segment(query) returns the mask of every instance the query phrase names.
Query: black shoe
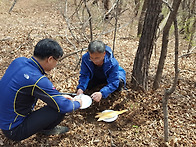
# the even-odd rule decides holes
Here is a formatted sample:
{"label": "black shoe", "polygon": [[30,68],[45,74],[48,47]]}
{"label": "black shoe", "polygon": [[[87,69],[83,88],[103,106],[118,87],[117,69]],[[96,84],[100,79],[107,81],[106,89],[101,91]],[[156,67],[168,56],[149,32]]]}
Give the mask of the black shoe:
{"label": "black shoe", "polygon": [[64,126],[57,126],[52,129],[48,130],[43,130],[40,132],[38,132],[44,135],[56,135],[65,133],[69,131],[69,128]]}

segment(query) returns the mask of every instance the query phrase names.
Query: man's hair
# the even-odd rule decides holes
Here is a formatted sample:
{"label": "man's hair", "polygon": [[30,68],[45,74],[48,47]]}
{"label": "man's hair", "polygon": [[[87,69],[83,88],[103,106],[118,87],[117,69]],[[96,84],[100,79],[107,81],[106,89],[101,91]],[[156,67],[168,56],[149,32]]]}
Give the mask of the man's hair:
{"label": "man's hair", "polygon": [[103,53],[105,52],[105,45],[102,41],[96,40],[95,40],[91,42],[90,43],[88,46],[88,51],[91,53],[96,53],[94,52]]}
{"label": "man's hair", "polygon": [[56,59],[57,59],[63,56],[63,51],[60,45],[54,40],[46,38],[47,39],[43,39],[38,42],[35,47],[34,52],[34,56],[40,58],[40,59],[44,59],[49,57],[52,56]]}

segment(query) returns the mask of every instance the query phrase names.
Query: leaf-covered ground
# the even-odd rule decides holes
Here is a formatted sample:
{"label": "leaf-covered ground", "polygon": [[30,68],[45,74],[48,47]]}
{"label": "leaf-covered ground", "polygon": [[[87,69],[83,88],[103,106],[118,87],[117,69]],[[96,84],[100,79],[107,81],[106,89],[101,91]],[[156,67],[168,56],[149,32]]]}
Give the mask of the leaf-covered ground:
{"label": "leaf-covered ground", "polygon": [[[78,110],[72,113],[67,114],[61,125],[68,126],[71,130],[66,134],[62,135],[46,136],[36,134],[20,142],[16,142],[9,140],[0,132],[0,146],[68,146],[73,147],[77,146],[81,147],[94,146],[100,147],[111,146],[121,147],[134,146],[150,146],[154,147],[159,146],[163,146],[163,126],[162,101],[164,90],[170,87],[173,81],[174,73],[174,38],[170,37],[168,49],[168,55],[166,61],[160,88],[156,91],[150,90],[157,66],[160,52],[161,45],[160,40],[157,41],[156,52],[153,53],[149,74],[149,91],[145,93],[134,91],[130,89],[130,85],[131,73],[135,54],[138,44],[138,39],[136,36],[136,27],[134,25],[118,30],[115,48],[115,55],[121,66],[127,71],[127,89],[119,93],[114,93],[99,103],[94,102],[88,109]],[[65,54],[75,51],[66,39],[65,32],[67,28],[66,24],[61,12],[63,5],[62,1],[45,0],[41,1],[35,0],[30,1],[18,0],[10,15],[8,12],[12,4],[12,1],[1,0],[0,3],[0,59],[0,78],[2,77],[6,69],[14,58],[23,56],[32,57],[33,47],[40,39],[47,37],[55,39],[60,43],[64,50]],[[196,60],[195,53],[191,55],[179,58],[179,66],[180,70],[179,81],[175,91],[171,96],[168,104],[169,114],[169,133],[170,137],[169,146],[183,146],[192,147],[196,146],[196,66],[195,62]],[[78,60],[84,52],[82,54],[74,55],[68,57],[62,60],[56,68],[50,72],[48,76],[60,92],[75,92],[79,75],[79,70],[77,67]],[[128,109],[129,111],[120,115],[117,120],[111,123],[102,122],[98,122],[95,117],[96,113],[108,109],[119,110]],[[180,39],[179,56],[186,53],[188,43]],[[112,47],[113,39],[113,34],[102,36],[102,40],[107,44]],[[76,45],[80,49],[88,46],[86,43]],[[44,105],[40,100],[38,107]],[[90,90],[87,94],[91,94]]]}

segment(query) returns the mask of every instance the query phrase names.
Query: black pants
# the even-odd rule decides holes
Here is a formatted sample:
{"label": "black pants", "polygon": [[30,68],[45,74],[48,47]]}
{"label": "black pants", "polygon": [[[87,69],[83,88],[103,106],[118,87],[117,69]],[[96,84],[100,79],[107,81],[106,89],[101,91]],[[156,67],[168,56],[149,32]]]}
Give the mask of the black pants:
{"label": "black pants", "polygon": [[[102,84],[106,85],[107,84],[107,80],[105,79],[100,79],[92,78],[89,82],[87,88],[88,89],[90,90],[98,86],[98,85],[102,85]],[[121,91],[121,90],[124,86],[124,81],[121,79],[119,79],[119,85],[116,91]]]}
{"label": "black pants", "polygon": [[41,108],[38,110],[34,111],[27,117],[25,119],[21,124],[14,128],[10,130],[2,130],[6,137],[15,141],[20,141],[27,138],[36,133],[41,131],[41,130],[45,129],[45,130],[54,128],[57,125],[63,120],[65,114],[59,113],[50,107],[46,106],[42,108]]}

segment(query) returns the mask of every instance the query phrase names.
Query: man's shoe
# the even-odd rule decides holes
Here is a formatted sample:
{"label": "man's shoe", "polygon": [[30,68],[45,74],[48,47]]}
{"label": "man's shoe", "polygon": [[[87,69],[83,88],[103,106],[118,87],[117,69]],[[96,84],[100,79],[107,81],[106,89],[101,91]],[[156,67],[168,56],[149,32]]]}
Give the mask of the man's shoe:
{"label": "man's shoe", "polygon": [[64,126],[58,126],[58,125],[52,129],[48,130],[42,130],[40,133],[44,135],[56,135],[65,133],[69,131],[69,128]]}

